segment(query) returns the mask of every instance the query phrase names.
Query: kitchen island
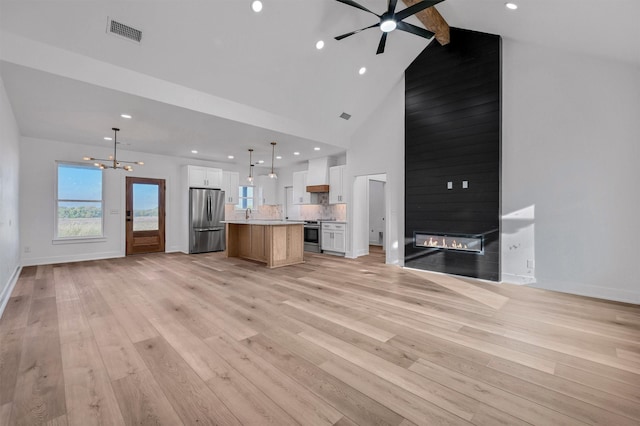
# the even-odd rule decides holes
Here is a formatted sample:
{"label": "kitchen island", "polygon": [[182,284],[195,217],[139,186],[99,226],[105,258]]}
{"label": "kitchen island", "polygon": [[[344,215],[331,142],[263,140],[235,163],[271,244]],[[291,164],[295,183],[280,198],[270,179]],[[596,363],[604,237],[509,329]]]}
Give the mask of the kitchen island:
{"label": "kitchen island", "polygon": [[303,254],[304,250],[303,221],[257,220],[230,220],[221,222],[226,224],[226,257],[237,257],[266,263],[267,268],[274,268],[296,264],[304,262]]}

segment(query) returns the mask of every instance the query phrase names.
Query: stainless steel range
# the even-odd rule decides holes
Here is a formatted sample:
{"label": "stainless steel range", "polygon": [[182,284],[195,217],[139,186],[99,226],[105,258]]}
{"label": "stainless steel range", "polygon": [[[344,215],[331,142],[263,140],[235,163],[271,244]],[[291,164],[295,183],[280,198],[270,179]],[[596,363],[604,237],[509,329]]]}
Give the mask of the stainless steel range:
{"label": "stainless steel range", "polygon": [[306,251],[320,253],[321,251],[321,240],[320,223],[317,221],[305,221],[304,228],[304,250]]}

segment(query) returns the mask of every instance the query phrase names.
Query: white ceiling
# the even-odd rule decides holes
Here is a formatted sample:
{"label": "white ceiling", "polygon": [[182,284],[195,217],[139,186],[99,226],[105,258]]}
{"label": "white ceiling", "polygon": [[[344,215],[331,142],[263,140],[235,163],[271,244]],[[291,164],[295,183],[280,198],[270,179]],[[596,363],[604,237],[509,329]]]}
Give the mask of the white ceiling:
{"label": "white ceiling", "polygon": [[[302,137],[248,125],[128,93],[73,80],[59,74],[33,70],[3,62],[2,74],[22,135],[98,145],[112,126],[122,126],[121,139],[131,143],[134,150],[190,157],[190,149],[199,149],[207,159],[222,161],[231,153],[242,165],[248,146],[269,148],[268,142],[276,139],[285,165],[294,149],[318,156],[311,148],[323,142],[321,154],[333,154],[345,149],[349,136],[379,104],[428,41],[403,32],[391,33],[384,55],[374,55],[381,32],[374,28],[338,42],[332,37],[376,22],[376,17],[332,0],[263,0],[265,10],[257,15],[250,10],[250,0],[133,1],[0,0],[0,28],[4,34],[15,35],[172,83],[262,110],[315,130]],[[437,6],[449,25],[497,34],[508,38],[640,64],[640,0],[516,0],[520,7],[516,12],[506,11],[503,0],[447,0]],[[107,16],[143,31],[143,42],[138,45],[106,34]],[[361,0],[360,4],[380,13],[386,8],[387,0]],[[118,114],[133,110],[134,119],[124,124]],[[347,122],[338,117],[344,110],[354,116]],[[327,46],[320,52],[313,47],[322,38]],[[364,65],[369,71],[362,77],[356,71]],[[419,25],[414,17],[408,21]],[[398,10],[405,6],[399,1]]]}

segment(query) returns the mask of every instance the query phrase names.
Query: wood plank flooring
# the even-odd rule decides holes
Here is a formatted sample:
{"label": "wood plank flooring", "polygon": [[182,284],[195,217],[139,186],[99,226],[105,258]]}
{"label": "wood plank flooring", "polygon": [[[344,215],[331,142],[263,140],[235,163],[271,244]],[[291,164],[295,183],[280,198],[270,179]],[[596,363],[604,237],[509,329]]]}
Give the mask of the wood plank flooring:
{"label": "wood plank flooring", "polygon": [[305,253],[306,264],[270,270],[262,265],[216,253],[194,255],[174,254],[137,255],[125,258],[24,268],[0,323],[0,425],[343,425],[640,425],[640,306],[599,300],[510,285],[500,285],[383,265],[383,252],[372,250],[371,255],[355,260]]}

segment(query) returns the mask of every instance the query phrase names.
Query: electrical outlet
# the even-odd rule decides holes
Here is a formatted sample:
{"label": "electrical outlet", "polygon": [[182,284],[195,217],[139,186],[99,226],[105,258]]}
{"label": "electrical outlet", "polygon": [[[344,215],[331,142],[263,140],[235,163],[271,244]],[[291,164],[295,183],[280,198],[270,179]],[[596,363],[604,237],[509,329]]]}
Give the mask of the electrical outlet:
{"label": "electrical outlet", "polygon": [[531,269],[535,268],[535,264],[534,260],[529,259],[528,261],[527,259],[527,268]]}
{"label": "electrical outlet", "polygon": [[453,189],[453,182],[449,181],[451,182],[447,182],[447,189],[449,190]]}
{"label": "electrical outlet", "polygon": [[24,249],[24,253],[30,253],[31,251],[31,250],[30,246],[25,246]]}

